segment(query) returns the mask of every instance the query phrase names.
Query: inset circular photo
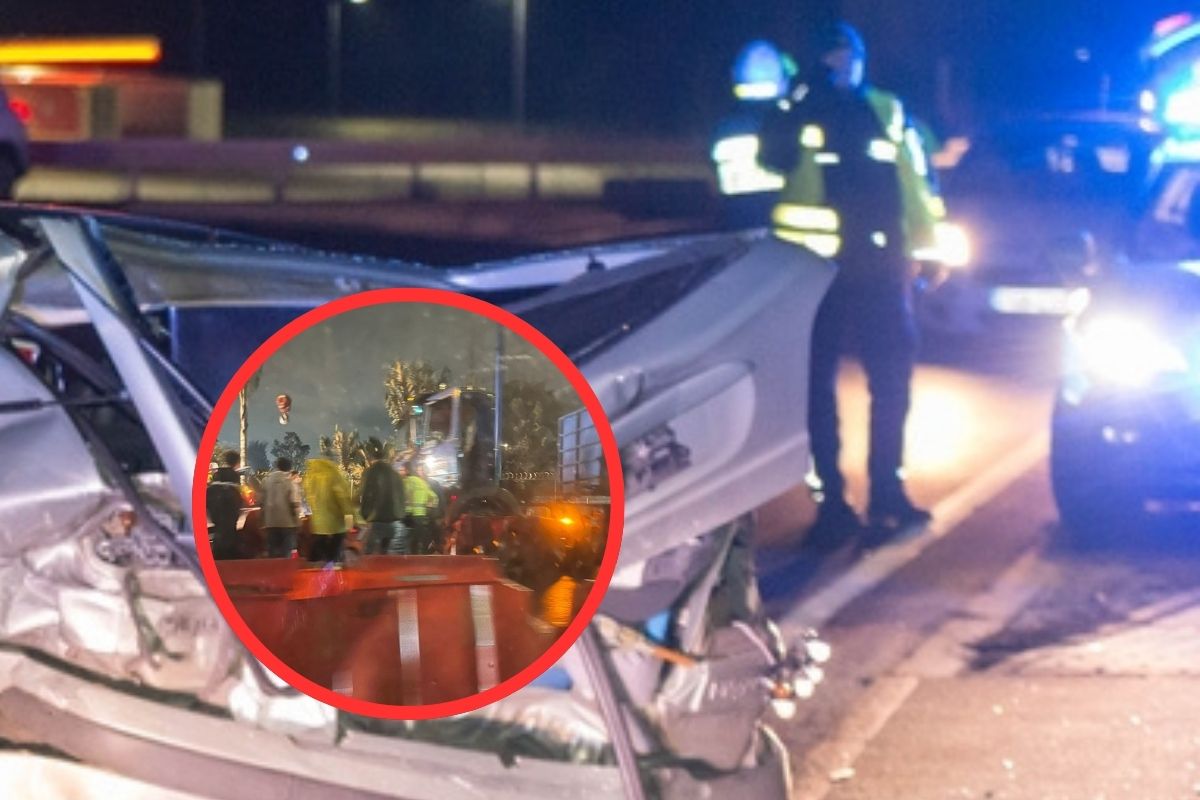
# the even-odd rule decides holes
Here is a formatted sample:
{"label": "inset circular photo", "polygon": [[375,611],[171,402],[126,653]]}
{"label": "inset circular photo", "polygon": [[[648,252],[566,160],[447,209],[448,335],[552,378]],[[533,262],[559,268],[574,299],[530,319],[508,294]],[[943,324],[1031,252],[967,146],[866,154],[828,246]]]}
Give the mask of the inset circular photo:
{"label": "inset circular photo", "polygon": [[453,292],[398,288],[348,296],[312,311],[281,329],[249,358],[222,393],[202,438],[192,494],[197,544],[208,585],[226,620],[252,653],[283,680],[317,699],[353,713],[400,719],[434,718],[474,710],[514,692],[550,667],[572,645],[599,605],[617,560],[623,512],[620,465],[613,436],[593,391],[564,354],[532,327],[495,306]]}

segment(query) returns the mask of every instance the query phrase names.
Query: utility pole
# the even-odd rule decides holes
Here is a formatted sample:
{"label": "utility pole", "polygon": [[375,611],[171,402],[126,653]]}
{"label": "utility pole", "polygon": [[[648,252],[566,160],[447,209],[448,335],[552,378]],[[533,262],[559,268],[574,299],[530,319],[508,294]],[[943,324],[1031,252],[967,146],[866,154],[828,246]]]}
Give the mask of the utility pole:
{"label": "utility pole", "polygon": [[327,77],[328,107],[330,112],[337,113],[340,108],[341,84],[342,18],[342,0],[327,0],[327,25],[328,43],[327,64],[328,72]]}
{"label": "utility pole", "polygon": [[504,367],[504,329],[502,325],[496,324],[497,337],[494,376],[494,479],[498,487],[503,473],[502,456],[502,418]]}
{"label": "utility pole", "polygon": [[204,5],[204,0],[192,0],[191,50],[192,72],[194,77],[203,75],[206,70],[206,60],[205,56],[206,44],[206,30],[207,22]]}
{"label": "utility pole", "polygon": [[512,66],[513,120],[517,127],[524,126],[526,119],[526,62],[527,44],[528,0],[512,0]]}

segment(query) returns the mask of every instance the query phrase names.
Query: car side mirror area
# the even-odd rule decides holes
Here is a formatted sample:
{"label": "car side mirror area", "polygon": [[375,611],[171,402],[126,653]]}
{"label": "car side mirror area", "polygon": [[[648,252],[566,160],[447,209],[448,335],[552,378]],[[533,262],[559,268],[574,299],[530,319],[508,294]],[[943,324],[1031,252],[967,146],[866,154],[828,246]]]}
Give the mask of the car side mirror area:
{"label": "car side mirror area", "polygon": [[1089,231],[1081,230],[1073,234],[1057,237],[1050,242],[1046,250],[1046,259],[1051,267],[1068,283],[1090,283],[1100,276],[1101,268],[1097,245],[1094,237]]}

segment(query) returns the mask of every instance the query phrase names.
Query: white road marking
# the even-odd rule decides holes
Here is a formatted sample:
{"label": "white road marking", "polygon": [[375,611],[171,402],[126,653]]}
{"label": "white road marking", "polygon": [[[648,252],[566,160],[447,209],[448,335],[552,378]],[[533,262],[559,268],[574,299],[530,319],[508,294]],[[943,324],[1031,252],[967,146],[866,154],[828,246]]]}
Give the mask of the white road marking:
{"label": "white road marking", "polygon": [[839,725],[835,733],[824,739],[805,754],[804,763],[798,773],[791,794],[791,800],[820,800],[828,794],[834,781],[830,777],[838,773],[853,774],[853,765],[869,741],[879,733],[890,718],[908,699],[919,685],[919,680],[910,675],[880,677],[874,682]]}
{"label": "white road marking", "polygon": [[922,679],[956,676],[966,668],[971,653],[970,646],[1002,630],[1052,578],[1056,568],[1044,561],[1044,555],[1039,547],[1031,547],[1020,556],[995,580],[987,591],[972,598],[959,613],[949,619],[894,671]]}
{"label": "white road marking", "polygon": [[785,633],[814,627],[819,629],[850,603],[879,585],[897,571],[917,558],[931,545],[950,533],[982,506],[991,501],[1048,454],[1049,435],[1041,432],[999,461],[995,465],[949,495],[932,508],[933,519],[918,535],[893,542],[865,556],[831,584],[791,609],[779,622]]}
{"label": "white road marking", "polygon": [[[822,800],[833,787],[832,774],[853,769],[853,763],[913,693],[926,673],[954,674],[963,666],[961,643],[1001,626],[1027,599],[1032,587],[1031,574],[1039,569],[1038,553],[1026,552],[998,577],[990,589],[973,601],[965,620],[950,620],[901,664],[876,680],[854,704],[833,734],[804,755],[792,792],[792,800]],[[936,505],[933,520],[920,535],[881,549],[855,566],[830,587],[793,609],[785,620],[785,625],[820,627],[853,600],[874,588],[937,541],[950,533],[982,506],[1009,487],[1047,454],[1050,438],[1039,434],[981,475]]]}
{"label": "white road marking", "polygon": [[792,800],[824,800],[835,781],[830,777],[842,770],[853,772],[853,766],[866,747],[902,707],[924,679],[957,675],[965,665],[965,644],[999,630],[1025,603],[1042,582],[1031,577],[1044,567],[1037,549],[1026,552],[1001,574],[989,590],[969,603],[962,616],[950,619],[898,666],[876,679],[837,727],[836,731],[805,754],[804,763],[791,795]]}
{"label": "white road marking", "polygon": [[[902,707],[926,676],[958,674],[964,664],[962,644],[997,630],[1021,608],[1040,582],[1030,577],[1043,568],[1037,551],[1027,551],[997,578],[988,591],[972,600],[962,618],[952,618],[895,668],[875,680],[831,734],[807,752],[791,794],[791,800],[823,800],[833,787],[832,775],[849,771],[872,739]],[[869,569],[860,569],[867,559],[825,590],[792,611],[784,624],[818,626],[829,620],[849,602],[878,585],[895,571],[920,555],[929,545],[951,532],[972,514],[1011,485],[1047,454],[1048,436],[1037,436],[974,480],[950,495],[934,508],[934,521],[918,536],[877,551]]]}
{"label": "white road marking", "polygon": [[475,640],[477,691],[481,692],[492,688],[499,683],[499,669],[493,605],[493,586],[485,584],[472,584],[469,589]]}
{"label": "white road marking", "polygon": [[417,705],[422,704],[421,693],[422,686],[420,637],[419,624],[419,607],[417,593],[414,589],[395,590],[392,594],[396,601],[398,628],[398,642],[401,665],[401,680],[403,700],[404,704]]}

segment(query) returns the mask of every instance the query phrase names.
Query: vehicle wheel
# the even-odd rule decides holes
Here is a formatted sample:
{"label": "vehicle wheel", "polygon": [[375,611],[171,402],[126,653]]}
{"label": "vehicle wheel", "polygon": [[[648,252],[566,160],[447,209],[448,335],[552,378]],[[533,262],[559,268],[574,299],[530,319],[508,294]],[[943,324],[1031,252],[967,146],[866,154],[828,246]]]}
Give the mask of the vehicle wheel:
{"label": "vehicle wheel", "polygon": [[1062,530],[1070,544],[1081,547],[1109,547],[1132,536],[1144,515],[1144,499],[1135,491],[1103,475],[1103,461],[1084,457],[1084,449],[1073,447],[1069,439],[1056,431],[1052,444],[1050,461],[1052,489],[1060,517]]}

